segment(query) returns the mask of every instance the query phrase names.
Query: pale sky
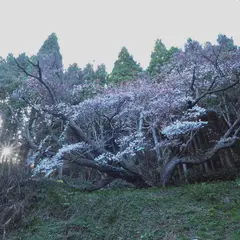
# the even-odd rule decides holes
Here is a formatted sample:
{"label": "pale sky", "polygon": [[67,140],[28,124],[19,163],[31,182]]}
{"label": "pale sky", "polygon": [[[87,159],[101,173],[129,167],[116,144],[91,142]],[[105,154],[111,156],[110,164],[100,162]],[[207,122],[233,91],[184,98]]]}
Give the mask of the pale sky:
{"label": "pale sky", "polygon": [[56,33],[58,37],[65,68],[70,64],[76,62],[80,67],[84,67],[88,62],[97,64],[105,63],[110,72],[122,46],[126,46],[136,61],[140,63],[144,68],[148,65],[155,40],[159,37],[167,47],[174,46],[182,47],[188,37],[198,40],[201,44],[207,41],[215,42],[218,34],[221,33],[233,38],[236,44],[240,45],[240,0],[40,0],[0,0],[0,56],[6,57],[8,53],[18,54],[24,52],[30,55],[36,54],[43,43],[52,32]]}

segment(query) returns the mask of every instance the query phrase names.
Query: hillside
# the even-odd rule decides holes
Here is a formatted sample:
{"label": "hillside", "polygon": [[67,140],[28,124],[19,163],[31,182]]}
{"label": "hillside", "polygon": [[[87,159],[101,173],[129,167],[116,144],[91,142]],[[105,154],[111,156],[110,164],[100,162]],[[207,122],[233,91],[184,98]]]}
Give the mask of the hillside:
{"label": "hillside", "polygon": [[76,239],[93,240],[98,239],[111,240],[116,239],[120,240],[131,239],[158,240],[156,239],[172,240],[176,239],[181,240],[193,239],[216,240],[236,240],[240,239],[240,190],[239,182],[222,182],[210,184],[204,183],[193,185],[187,185],[179,187],[157,188],[142,190],[131,189],[103,190],[92,193],[84,193],[67,188],[62,182],[57,183],[47,184],[37,190],[37,194],[33,196],[25,212],[23,220],[16,228],[6,234],[6,239],[17,240],[45,240]]}
{"label": "hillside", "polygon": [[2,16],[6,21],[2,22],[0,52],[0,240],[178,240],[240,240],[240,37],[237,25],[240,20],[240,0],[230,1],[166,1],[52,1],[34,1],[26,0],[13,4],[2,3]]}

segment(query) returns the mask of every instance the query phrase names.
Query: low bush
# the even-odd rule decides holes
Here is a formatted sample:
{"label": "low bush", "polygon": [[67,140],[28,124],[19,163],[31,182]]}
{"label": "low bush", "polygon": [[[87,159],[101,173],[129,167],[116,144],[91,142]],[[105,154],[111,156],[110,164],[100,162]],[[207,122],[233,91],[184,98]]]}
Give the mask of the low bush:
{"label": "low bush", "polygon": [[30,185],[26,183],[28,178],[28,174],[23,166],[17,164],[11,165],[5,162],[5,163],[0,164],[0,232],[3,236],[3,240],[8,229],[11,229],[16,223],[20,222],[23,216],[25,209],[26,204],[28,199],[27,196],[33,192]]}
{"label": "low bush", "polygon": [[238,176],[239,174],[239,170],[236,168],[230,168],[226,169],[219,169],[218,171],[204,172],[205,173],[199,172],[190,172],[188,176],[188,182],[191,183],[209,182],[220,181],[231,181],[235,180]]}

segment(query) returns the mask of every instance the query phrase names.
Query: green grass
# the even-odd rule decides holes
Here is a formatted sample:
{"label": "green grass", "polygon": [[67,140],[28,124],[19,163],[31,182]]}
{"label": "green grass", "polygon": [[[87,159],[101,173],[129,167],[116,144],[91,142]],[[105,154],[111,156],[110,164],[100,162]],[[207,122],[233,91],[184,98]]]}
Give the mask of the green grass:
{"label": "green grass", "polygon": [[157,239],[172,240],[202,239],[207,240],[240,240],[240,186],[235,182],[220,182],[213,184],[208,184],[204,183],[196,185],[189,185],[180,187],[140,190],[127,189],[115,190],[102,190],[92,193],[83,193],[69,189],[60,183],[54,185],[42,190],[39,194],[39,199],[28,211],[20,227],[7,235],[7,239],[42,240],[56,240],[64,239],[73,240],[77,239],[90,240],[125,240],[130,239],[157,240]]}

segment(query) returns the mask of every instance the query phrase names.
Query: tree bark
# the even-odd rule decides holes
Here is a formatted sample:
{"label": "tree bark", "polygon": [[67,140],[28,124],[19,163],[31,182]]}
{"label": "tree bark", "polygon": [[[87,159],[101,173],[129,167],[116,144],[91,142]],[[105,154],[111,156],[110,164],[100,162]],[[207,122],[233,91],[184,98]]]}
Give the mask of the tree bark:
{"label": "tree bark", "polygon": [[84,158],[75,158],[77,159],[70,161],[72,162],[82,166],[90,167],[91,168],[96,169],[101,172],[104,173],[105,173],[110,177],[114,178],[115,179],[122,179],[133,184],[138,187],[143,188],[149,187],[151,186],[147,184],[141,176],[135,173],[130,172],[126,170],[121,167],[118,167],[107,164],[100,164],[94,161]]}
{"label": "tree bark", "polygon": [[[163,186],[166,186],[171,178],[174,171],[176,167],[180,164],[192,164],[196,165],[201,164],[208,161],[214,156],[221,150],[232,147],[239,139],[237,138],[232,138],[227,140],[223,138],[223,139],[218,142],[214,147],[202,154],[197,155],[189,157],[188,156],[182,157],[176,157],[171,160],[165,167],[162,174],[162,178],[161,181]],[[191,158],[193,160],[188,160]]]}

